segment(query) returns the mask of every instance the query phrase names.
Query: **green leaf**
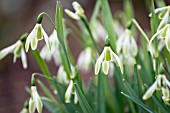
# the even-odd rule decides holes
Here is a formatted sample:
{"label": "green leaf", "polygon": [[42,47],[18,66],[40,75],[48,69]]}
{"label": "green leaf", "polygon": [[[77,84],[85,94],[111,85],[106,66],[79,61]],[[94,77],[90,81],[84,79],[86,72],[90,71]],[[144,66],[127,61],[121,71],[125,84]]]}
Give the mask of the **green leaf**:
{"label": "green leaf", "polygon": [[77,84],[74,84],[74,87],[76,91],[80,105],[84,113],[94,113],[92,109],[88,103],[85,97],[80,88]]}
{"label": "green leaf", "polygon": [[101,2],[102,6],[101,4],[102,9],[102,13],[101,11],[102,15],[102,20],[107,32],[108,32],[108,36],[111,42],[110,44],[111,44],[113,50],[115,51],[116,49],[116,34],[114,32],[113,23],[113,19],[111,11],[109,5],[108,0],[101,0]]}
{"label": "green leaf", "polygon": [[52,113],[62,113],[51,101],[51,100],[45,98],[41,98],[42,101],[44,106]]}
{"label": "green leaf", "polygon": [[122,92],[120,93],[123,95],[137,104],[143,108],[150,113],[156,113],[156,112],[152,110],[144,104],[135,98],[126,94]]}
{"label": "green leaf", "polygon": [[96,2],[93,13],[92,14],[91,21],[90,19],[90,24],[94,22],[97,18],[99,15],[98,15],[100,10],[101,4],[101,0],[96,0]]}
{"label": "green leaf", "polygon": [[125,13],[126,21],[127,22],[133,18],[134,16],[134,11],[133,7],[132,0],[124,0],[124,9]]}
{"label": "green leaf", "polygon": [[98,77],[98,100],[97,109],[97,113],[105,113],[105,99],[104,86],[104,76],[105,76],[100,70]]}
{"label": "green leaf", "polygon": [[135,81],[134,86],[135,91],[139,97],[140,95],[141,97],[142,93],[141,91],[142,91],[141,81],[140,78],[137,67],[137,64],[135,64],[134,69],[134,83]]}

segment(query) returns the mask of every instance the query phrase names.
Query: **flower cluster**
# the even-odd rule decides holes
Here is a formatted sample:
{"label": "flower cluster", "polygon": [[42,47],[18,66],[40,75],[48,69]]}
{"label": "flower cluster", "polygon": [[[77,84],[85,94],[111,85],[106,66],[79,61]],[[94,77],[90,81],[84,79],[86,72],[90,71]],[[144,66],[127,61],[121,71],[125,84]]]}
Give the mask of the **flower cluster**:
{"label": "flower cluster", "polygon": [[10,53],[13,53],[14,54],[13,61],[15,63],[17,58],[21,57],[22,62],[24,70],[25,69],[27,68],[27,60],[23,45],[23,44],[19,39],[17,42],[10,46],[6,48],[4,48],[4,49],[0,51],[0,61],[2,59]]}
{"label": "flower cluster", "polygon": [[[152,41],[158,36],[160,37],[158,38],[161,42],[165,42],[164,43],[160,43],[162,47],[163,46],[166,45],[167,50],[170,52],[170,24],[168,24],[168,22],[170,14],[170,6],[168,6],[164,7],[155,9],[155,13],[159,13],[159,16],[158,16],[161,21],[157,29],[157,31],[152,37],[149,44],[151,46]],[[150,15],[151,17],[151,14]]]}
{"label": "flower cluster", "polygon": [[170,83],[166,77],[165,75],[159,74],[157,77],[156,81],[152,84],[152,86],[148,89],[146,93],[144,94],[143,99],[146,100],[152,96],[152,95],[155,91],[156,90],[161,90],[162,92],[162,96],[163,94],[162,98],[165,104],[170,105],[170,97],[169,93]]}

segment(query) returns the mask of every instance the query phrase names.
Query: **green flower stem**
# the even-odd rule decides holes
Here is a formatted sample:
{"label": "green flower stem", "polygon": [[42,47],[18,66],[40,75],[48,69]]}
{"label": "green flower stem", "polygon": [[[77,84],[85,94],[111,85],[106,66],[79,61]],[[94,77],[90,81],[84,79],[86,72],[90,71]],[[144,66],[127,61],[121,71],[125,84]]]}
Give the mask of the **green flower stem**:
{"label": "green flower stem", "polygon": [[149,38],[148,37],[140,26],[135,19],[132,19],[133,24],[136,26],[141,33],[148,43],[149,43]]}
{"label": "green flower stem", "polygon": [[94,44],[94,47],[98,53],[99,51],[99,49],[97,43],[95,41],[92,33],[89,25],[85,17],[81,16],[80,17],[81,21],[82,21],[87,29],[87,31],[88,31],[93,44]]}
{"label": "green flower stem", "polygon": [[43,17],[43,15],[47,16],[47,17],[50,21],[53,27],[56,29],[55,25],[53,21],[49,15],[47,13],[43,12],[41,13],[40,13],[37,19],[40,17]]}
{"label": "green flower stem", "polygon": [[[32,51],[34,50],[31,51],[37,62],[41,69],[41,70],[46,78],[52,78],[51,74],[46,64],[42,58],[41,57],[38,50],[36,50]],[[53,84],[53,80],[48,79],[49,82],[52,86]]]}

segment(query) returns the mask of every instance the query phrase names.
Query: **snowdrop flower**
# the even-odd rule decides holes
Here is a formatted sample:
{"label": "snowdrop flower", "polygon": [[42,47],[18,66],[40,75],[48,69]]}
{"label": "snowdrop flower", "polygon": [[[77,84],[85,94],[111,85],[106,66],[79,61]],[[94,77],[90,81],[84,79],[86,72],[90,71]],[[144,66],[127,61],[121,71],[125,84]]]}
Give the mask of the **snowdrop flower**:
{"label": "snowdrop flower", "polygon": [[80,18],[80,16],[84,16],[84,10],[79,3],[75,2],[72,3],[72,4],[75,11],[75,13],[74,13],[71,11],[67,9],[65,9],[66,14],[72,18],[76,20],[79,20]]}
{"label": "snowdrop flower", "polygon": [[135,57],[137,54],[138,50],[136,42],[133,36],[132,35],[130,30],[128,29],[127,28],[118,40],[116,44],[117,46],[116,45],[117,48],[116,49],[118,54],[121,54],[122,53],[124,57],[126,57],[130,56]]}
{"label": "snowdrop flower", "polygon": [[43,26],[39,23],[37,23],[31,32],[28,36],[26,40],[25,46],[26,52],[28,52],[30,44],[31,42],[31,46],[32,50],[35,50],[37,47],[39,39],[40,40],[44,39],[46,43],[48,48],[50,49],[50,43],[48,37],[48,36],[42,27]]}
{"label": "snowdrop flower", "polygon": [[[102,65],[102,71],[105,72],[103,73],[107,75],[109,71],[109,62],[110,62],[114,61],[118,63],[118,64],[120,68],[122,74],[123,72],[123,67],[122,62],[121,62],[119,57],[113,52],[110,46],[111,45],[106,45],[104,48],[103,52],[101,54],[97,60],[95,66],[95,74],[97,75],[99,73],[101,65]],[[108,39],[109,38],[105,39],[108,40]]]}
{"label": "snowdrop flower", "polygon": [[65,94],[65,103],[70,103],[71,102],[70,98],[71,99],[72,94],[74,94],[74,103],[77,104],[78,100],[77,94],[76,93],[74,89],[74,85],[72,80],[70,80],[70,82]]}
{"label": "snowdrop flower", "polygon": [[[159,19],[161,19],[161,21],[158,27],[157,31],[161,30],[168,22],[170,13],[170,6],[168,6],[164,7],[155,9],[155,13],[159,13],[159,17],[158,15]],[[152,14],[148,15],[151,16],[151,15]]]}
{"label": "snowdrop flower", "polygon": [[105,39],[105,38],[107,34],[105,29],[102,25],[97,19],[95,22],[94,20],[92,24],[91,25],[92,35],[93,33],[94,39],[98,42],[103,41],[104,43]]}
{"label": "snowdrop flower", "polygon": [[146,92],[143,97],[143,100],[146,100],[152,96],[152,95],[155,91],[156,90],[162,90],[162,96],[163,94],[162,98],[164,102],[165,100],[165,105],[167,101],[168,102],[170,99],[169,95],[169,91],[168,86],[170,89],[170,83],[166,77],[165,75],[161,74],[158,75],[156,80]]}
{"label": "snowdrop flower", "polygon": [[69,80],[63,66],[61,65],[58,70],[57,77],[58,82],[66,84],[69,84]]}
{"label": "snowdrop flower", "polygon": [[119,21],[115,19],[114,21],[113,19],[113,27],[115,32],[118,37],[119,37],[123,34],[122,33],[124,30],[123,26],[119,23]]}
{"label": "snowdrop flower", "polygon": [[151,44],[154,39],[159,35],[159,39],[161,39],[165,40],[165,44],[168,51],[170,52],[170,24],[167,24],[165,27],[155,33],[152,37],[149,43],[149,47],[151,47]]}
{"label": "snowdrop flower", "polygon": [[13,53],[14,54],[13,61],[15,63],[17,58],[21,57],[22,62],[24,70],[25,69],[27,68],[27,60],[23,45],[23,44],[19,39],[17,42],[10,46],[6,48],[4,48],[4,49],[0,51],[0,61],[2,59],[10,53]]}
{"label": "snowdrop flower", "polygon": [[51,47],[51,51],[49,51],[49,47],[48,49],[47,45],[44,45],[44,46],[41,51],[40,54],[43,59],[49,61],[53,58],[56,65],[60,65],[61,64],[61,60],[59,52],[59,42],[57,37],[57,33],[55,29],[50,36],[49,39],[49,40]]}
{"label": "snowdrop flower", "polygon": [[42,104],[39,94],[38,94],[36,86],[31,86],[31,96],[29,102],[29,111],[30,113],[34,113],[35,111],[36,108],[38,112],[38,113],[42,113],[43,104]]}
{"label": "snowdrop flower", "polygon": [[83,50],[80,54],[78,58],[77,64],[79,69],[86,71],[88,71],[90,67],[92,60],[92,51],[90,47],[86,47],[88,48],[85,48],[85,50]]}

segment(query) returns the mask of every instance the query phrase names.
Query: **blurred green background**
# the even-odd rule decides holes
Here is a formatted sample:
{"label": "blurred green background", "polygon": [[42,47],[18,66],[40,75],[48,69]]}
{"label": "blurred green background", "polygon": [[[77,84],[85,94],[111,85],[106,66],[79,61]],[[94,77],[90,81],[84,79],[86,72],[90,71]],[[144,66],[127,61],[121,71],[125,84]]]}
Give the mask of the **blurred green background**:
{"label": "blurred green background", "polygon": [[[55,14],[55,6],[56,0],[0,0],[0,50],[12,44],[19,39],[22,34],[26,32],[30,32],[34,26],[36,21],[37,15],[43,11],[48,13],[54,20]],[[28,70],[23,70],[20,59],[17,60],[16,64],[12,64],[12,55],[9,55],[4,59],[0,61],[0,113],[18,113],[22,109],[24,101],[30,96],[25,90],[25,86],[30,86],[30,80],[32,72],[41,72],[30,53],[27,54],[28,62]],[[149,30],[149,19],[148,15],[149,13],[145,4],[145,0],[132,0],[134,5],[135,13],[135,18],[144,29]],[[92,13],[95,4],[95,0],[76,0],[85,8],[85,13],[89,19]],[[123,0],[109,0],[113,15],[117,11],[123,9]],[[77,59],[80,51],[79,47],[77,47],[76,42],[77,42],[74,38],[69,40],[69,46],[74,55],[74,58]],[[43,26],[48,35],[53,31],[53,29],[49,21],[45,17],[43,20]],[[61,0],[64,8],[72,9],[71,3],[75,0]],[[51,63],[48,64],[53,75],[57,75],[57,68],[52,61]],[[170,0],[166,0],[166,4],[170,4]],[[69,18],[65,15],[64,13],[64,17]],[[83,78],[87,81],[86,77]],[[43,41],[40,43],[43,44]],[[43,111],[48,112],[49,111]]]}

